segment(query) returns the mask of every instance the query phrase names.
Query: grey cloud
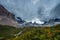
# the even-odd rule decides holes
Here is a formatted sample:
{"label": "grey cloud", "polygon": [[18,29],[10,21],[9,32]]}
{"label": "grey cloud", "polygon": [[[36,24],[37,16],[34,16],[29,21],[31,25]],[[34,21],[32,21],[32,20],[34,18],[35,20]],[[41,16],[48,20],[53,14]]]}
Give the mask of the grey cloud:
{"label": "grey cloud", "polygon": [[2,4],[6,9],[15,14],[15,15],[20,17],[25,20],[32,20],[32,19],[37,17],[41,20],[49,20],[51,18],[60,17],[60,10],[59,12],[60,8],[60,3],[59,5],[60,1],[60,0],[40,0],[36,2],[38,3],[34,4],[33,5],[32,0],[0,0],[0,4]]}

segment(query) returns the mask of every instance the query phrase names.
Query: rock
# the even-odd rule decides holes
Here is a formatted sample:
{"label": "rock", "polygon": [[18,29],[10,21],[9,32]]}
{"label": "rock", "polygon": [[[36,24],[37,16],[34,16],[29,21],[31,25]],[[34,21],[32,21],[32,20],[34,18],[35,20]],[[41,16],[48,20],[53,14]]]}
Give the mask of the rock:
{"label": "rock", "polygon": [[59,18],[55,18],[55,22],[60,22],[60,19]]}
{"label": "rock", "polygon": [[0,4],[0,25],[5,25],[16,26],[17,21],[16,23],[15,19],[15,15],[10,12],[6,9]]}
{"label": "rock", "polygon": [[17,18],[16,21],[21,24],[25,22],[25,21],[20,18],[21,17],[15,17]]}

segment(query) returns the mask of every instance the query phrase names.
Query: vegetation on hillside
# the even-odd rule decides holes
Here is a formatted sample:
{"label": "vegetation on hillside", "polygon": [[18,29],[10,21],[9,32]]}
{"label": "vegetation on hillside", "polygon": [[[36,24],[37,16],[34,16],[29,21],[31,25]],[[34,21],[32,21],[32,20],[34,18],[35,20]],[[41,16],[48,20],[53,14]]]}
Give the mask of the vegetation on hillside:
{"label": "vegetation on hillside", "polygon": [[26,31],[19,36],[16,36],[18,37],[11,39],[14,40],[60,40],[60,25],[55,25],[57,26],[47,27],[34,27],[28,28],[30,27],[26,28],[25,29],[24,31]]}
{"label": "vegetation on hillside", "polygon": [[17,28],[10,26],[4,25],[0,25],[0,40],[6,40],[11,38],[15,36],[14,35],[18,33],[18,32],[22,30],[21,28]]}
{"label": "vegetation on hillside", "polygon": [[[1,26],[0,24],[0,40],[60,40],[60,25],[56,25],[51,27],[30,27],[18,28],[13,27],[9,26]],[[14,36],[14,34],[18,34],[21,30],[22,32],[20,35]]]}

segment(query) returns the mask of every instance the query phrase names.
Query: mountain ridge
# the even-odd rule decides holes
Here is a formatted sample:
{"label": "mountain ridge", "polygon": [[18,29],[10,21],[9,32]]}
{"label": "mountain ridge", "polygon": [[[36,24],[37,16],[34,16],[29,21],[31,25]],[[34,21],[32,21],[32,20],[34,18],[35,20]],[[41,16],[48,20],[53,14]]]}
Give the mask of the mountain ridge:
{"label": "mountain ridge", "polygon": [[16,22],[17,23],[15,19],[15,15],[10,12],[6,9],[0,4],[0,25],[5,25],[16,26]]}

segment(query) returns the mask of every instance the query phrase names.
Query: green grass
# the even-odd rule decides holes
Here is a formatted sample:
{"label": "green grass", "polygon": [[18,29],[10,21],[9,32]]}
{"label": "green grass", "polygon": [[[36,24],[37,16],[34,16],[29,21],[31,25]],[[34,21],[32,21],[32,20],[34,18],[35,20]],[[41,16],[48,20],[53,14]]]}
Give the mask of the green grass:
{"label": "green grass", "polygon": [[4,39],[9,39],[15,36],[12,35],[19,33],[18,32],[22,30],[21,28],[17,28],[10,26],[4,25],[0,25],[0,40],[4,40],[2,39],[6,40]]}
{"label": "green grass", "polygon": [[60,40],[60,25],[55,25],[57,26],[47,27],[26,27],[24,31],[21,35],[11,39],[12,40]]}
{"label": "green grass", "polygon": [[[60,40],[60,25],[56,25],[51,27],[29,27],[17,28],[10,26],[3,25],[5,26],[0,25],[0,40],[9,40],[7,39],[12,40]],[[20,32],[21,31],[23,31],[20,35],[16,36],[10,34],[16,34]]]}

